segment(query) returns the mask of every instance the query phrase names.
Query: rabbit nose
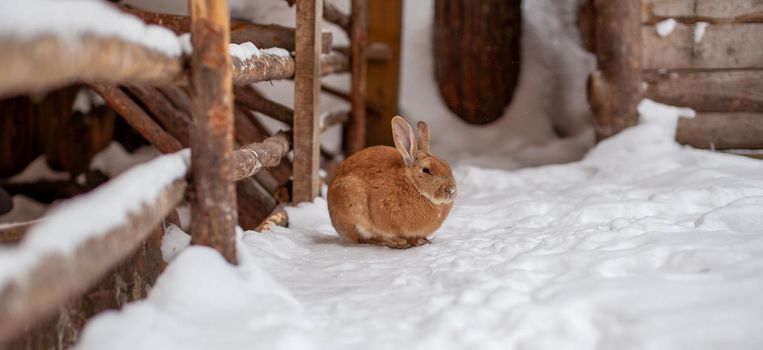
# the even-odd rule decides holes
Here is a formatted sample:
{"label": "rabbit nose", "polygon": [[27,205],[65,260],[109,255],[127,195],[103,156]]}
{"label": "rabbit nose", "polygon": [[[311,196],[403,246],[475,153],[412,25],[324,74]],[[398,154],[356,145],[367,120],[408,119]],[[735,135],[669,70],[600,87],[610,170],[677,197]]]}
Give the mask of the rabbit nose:
{"label": "rabbit nose", "polygon": [[454,186],[450,186],[445,189],[445,192],[449,193],[450,195],[454,195],[456,192],[456,187]]}

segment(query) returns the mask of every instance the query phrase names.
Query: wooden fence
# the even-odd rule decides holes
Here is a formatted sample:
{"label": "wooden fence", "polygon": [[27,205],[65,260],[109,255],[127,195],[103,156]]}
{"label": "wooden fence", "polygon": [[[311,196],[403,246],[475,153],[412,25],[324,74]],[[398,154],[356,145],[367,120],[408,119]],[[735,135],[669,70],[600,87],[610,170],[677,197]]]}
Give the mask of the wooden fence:
{"label": "wooden fence", "polygon": [[[10,344],[32,344],[18,339],[95,285],[146,243],[163,221],[177,221],[176,206],[185,199],[192,203],[191,235],[194,243],[216,248],[231,263],[236,263],[235,226],[240,222],[246,229],[287,223],[282,203],[309,201],[320,193],[320,161],[329,162],[336,156],[320,148],[320,133],[332,125],[345,124],[344,153],[349,154],[360,150],[365,144],[367,25],[366,0],[352,0],[350,15],[321,0],[286,0],[290,6],[296,5],[296,28],[229,20],[227,1],[189,0],[190,16],[166,15],[123,6],[119,9],[151,23],[164,26],[178,34],[190,33],[193,53],[175,57],[118,38],[87,35],[72,39],[50,35],[30,41],[10,39],[1,43],[4,49],[0,56],[0,97],[47,90],[77,82],[86,83],[135,130],[162,153],[175,153],[189,146],[192,151],[189,172],[169,182],[150,203],[143,203],[140,210],[125,213],[127,221],[77,244],[76,254],[62,256],[51,252],[15,275],[22,277],[0,285],[0,347]],[[350,92],[329,91],[347,99],[351,109],[320,118],[321,76],[342,72],[353,74]],[[295,83],[294,108],[267,99],[249,84],[276,79],[293,79]],[[259,54],[243,59],[229,55],[229,43],[253,42],[257,47],[279,47],[285,50],[261,50]],[[341,27],[350,38],[350,49],[332,48],[332,35],[322,30],[323,18]],[[255,117],[254,111],[285,123],[293,128],[270,135]],[[272,194],[290,186],[291,193],[276,199]],[[293,163],[284,157],[293,150]],[[70,45],[79,45],[80,50],[69,50]],[[145,276],[149,285],[155,275]],[[14,238],[24,236],[13,229]],[[51,286],[52,275],[57,283]]]}

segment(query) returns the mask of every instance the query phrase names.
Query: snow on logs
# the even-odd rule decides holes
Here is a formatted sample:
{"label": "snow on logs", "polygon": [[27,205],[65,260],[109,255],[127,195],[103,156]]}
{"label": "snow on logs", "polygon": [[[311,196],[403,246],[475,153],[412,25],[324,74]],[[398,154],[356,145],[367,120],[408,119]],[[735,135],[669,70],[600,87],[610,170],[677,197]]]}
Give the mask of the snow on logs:
{"label": "snow on logs", "polygon": [[159,157],[145,164],[137,166],[89,193],[67,201],[51,211],[43,220],[29,229],[28,233],[18,246],[0,251],[0,340],[8,340],[21,333],[30,323],[54,313],[70,299],[84,292],[134,251],[160,223],[163,218],[182,200],[188,183],[184,180],[189,166],[189,152],[183,151]]}
{"label": "snow on logs", "polygon": [[[189,84],[184,55],[188,53],[180,37],[165,27],[145,23],[136,17],[122,12],[113,6],[100,2],[36,1],[8,2],[0,5],[0,44],[4,49],[0,54],[0,97],[18,94],[43,91],[76,82],[164,86]],[[244,54],[232,57],[234,85],[246,85],[260,81],[294,78],[295,62],[288,50],[276,48],[259,50],[250,42],[231,44],[232,50]],[[349,59],[338,51],[321,55],[321,75],[349,71]],[[42,14],[54,14],[48,18],[32,21],[20,20],[24,18],[37,18]],[[56,13],[77,14],[72,16],[55,16]]]}

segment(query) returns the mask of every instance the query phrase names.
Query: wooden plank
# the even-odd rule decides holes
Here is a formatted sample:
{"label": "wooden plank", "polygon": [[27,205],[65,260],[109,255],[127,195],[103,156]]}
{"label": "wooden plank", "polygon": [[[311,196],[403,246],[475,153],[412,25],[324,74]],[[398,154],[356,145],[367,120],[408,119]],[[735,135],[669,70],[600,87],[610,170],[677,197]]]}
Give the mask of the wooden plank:
{"label": "wooden plank", "polygon": [[651,25],[642,26],[643,44],[643,69],[722,69],[763,68],[763,45],[760,44],[763,39],[763,24],[712,24],[707,27],[700,43],[695,43],[694,38],[695,25],[677,24],[674,31],[666,37],[661,37],[657,34],[655,26]]}
{"label": "wooden plank", "polygon": [[365,147],[366,119],[366,91],[367,63],[366,56],[368,28],[368,10],[366,0],[351,0],[351,6],[352,10],[351,15],[352,16],[350,37],[351,43],[351,69],[352,73],[351,80],[351,113],[349,121],[346,125],[343,144],[346,157],[361,150]]}
{"label": "wooden plank", "polygon": [[23,281],[12,280],[5,284],[0,291],[0,346],[22,332],[26,324],[32,324],[53,314],[70,299],[82,293],[103,277],[115,266],[133,253],[146,239],[162,220],[182,199],[187,183],[181,179],[166,186],[157,197],[155,201],[133,212],[125,223],[117,225],[103,234],[92,238],[78,247],[75,253],[67,255],[53,254],[44,257],[26,273]]}
{"label": "wooden plank", "polygon": [[[233,83],[237,86],[244,86],[263,81],[282,79],[292,79],[295,75],[295,62],[294,58],[284,55],[278,55],[269,53],[264,49],[260,56],[254,56],[244,61],[237,58],[233,58]],[[320,75],[326,75],[344,72],[348,72],[350,66],[346,55],[338,52],[330,52],[332,53],[320,56]]]}
{"label": "wooden plank", "polygon": [[668,18],[673,18],[683,23],[693,23],[699,21],[715,23],[724,22],[735,22],[739,23],[744,22],[763,22],[763,2],[758,0],[648,0],[641,0],[642,4],[642,18],[645,23],[652,24]]}
{"label": "wooden plank", "polygon": [[644,73],[644,80],[648,86],[645,92],[646,97],[666,104],[689,107],[701,112],[757,112],[763,111],[763,70],[741,70],[737,71],[649,71]]}
{"label": "wooden plank", "polygon": [[237,220],[236,201],[236,190],[233,167],[233,116],[232,65],[229,53],[229,14],[227,1],[201,0],[190,0],[192,41],[194,50],[191,60],[191,92],[194,127],[190,134],[192,154],[192,173],[195,197],[192,203],[192,239],[195,244],[205,245],[215,248],[231,263],[236,264],[235,229]]}
{"label": "wooden plank", "polygon": [[178,110],[169,99],[164,96],[158,89],[146,86],[132,86],[127,89],[133,95],[138,98],[154,117],[162,126],[166,130],[174,137],[185,147],[189,146],[190,115]]}
{"label": "wooden plank", "polygon": [[632,1],[593,0],[596,36],[595,43],[598,70],[591,74],[588,87],[588,98],[593,114],[595,134],[598,140],[611,136],[623,129],[637,123],[637,105],[641,99],[641,64],[640,60],[642,45],[639,1]]}
{"label": "wooden plank", "polygon": [[320,136],[319,132],[320,76],[319,64],[320,60],[320,36],[322,20],[322,0],[298,0],[296,8],[297,17],[296,24],[296,57],[295,92],[294,133],[293,202],[310,201],[319,194],[319,162]]}
{"label": "wooden plank", "polygon": [[683,118],[679,119],[676,135],[676,140],[680,143],[699,148],[716,149],[720,150],[729,149],[758,149],[763,148],[763,113],[741,113],[698,113],[696,117],[691,119]]}

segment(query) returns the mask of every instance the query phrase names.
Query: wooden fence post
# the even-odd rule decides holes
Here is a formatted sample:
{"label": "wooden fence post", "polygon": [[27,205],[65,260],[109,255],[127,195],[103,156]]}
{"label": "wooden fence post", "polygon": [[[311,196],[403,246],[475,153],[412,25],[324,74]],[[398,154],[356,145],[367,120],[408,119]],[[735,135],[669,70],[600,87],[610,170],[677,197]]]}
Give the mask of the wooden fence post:
{"label": "wooden fence post", "polygon": [[229,53],[229,14],[227,0],[190,0],[192,42],[194,50],[191,61],[191,87],[193,126],[190,137],[192,153],[192,174],[195,198],[192,204],[192,237],[195,244],[211,246],[219,251],[231,263],[237,263],[235,244],[235,227],[237,220],[235,183],[232,160],[233,144],[233,118],[232,65]]}
{"label": "wooden fence post", "polygon": [[588,96],[594,118],[594,128],[597,140],[611,136],[625,128],[636,124],[638,120],[636,107],[641,99],[641,62],[642,58],[641,21],[641,1],[632,1],[591,0],[593,5],[595,35],[594,42],[598,69],[589,77]]}
{"label": "wooden fence post", "polygon": [[295,101],[293,136],[294,141],[293,186],[293,202],[297,203],[311,200],[319,194],[319,176],[318,178],[320,141],[319,126],[320,60],[322,12],[322,0],[298,0],[296,8],[296,34]]}
{"label": "wooden fence post", "polygon": [[366,85],[367,67],[366,52],[368,33],[368,23],[367,19],[368,15],[367,0],[352,0],[351,5],[351,29],[350,33],[351,45],[351,69],[352,73],[351,94],[351,115],[346,128],[346,134],[344,147],[346,157],[361,150],[365,147],[366,132],[365,128],[366,112]]}

